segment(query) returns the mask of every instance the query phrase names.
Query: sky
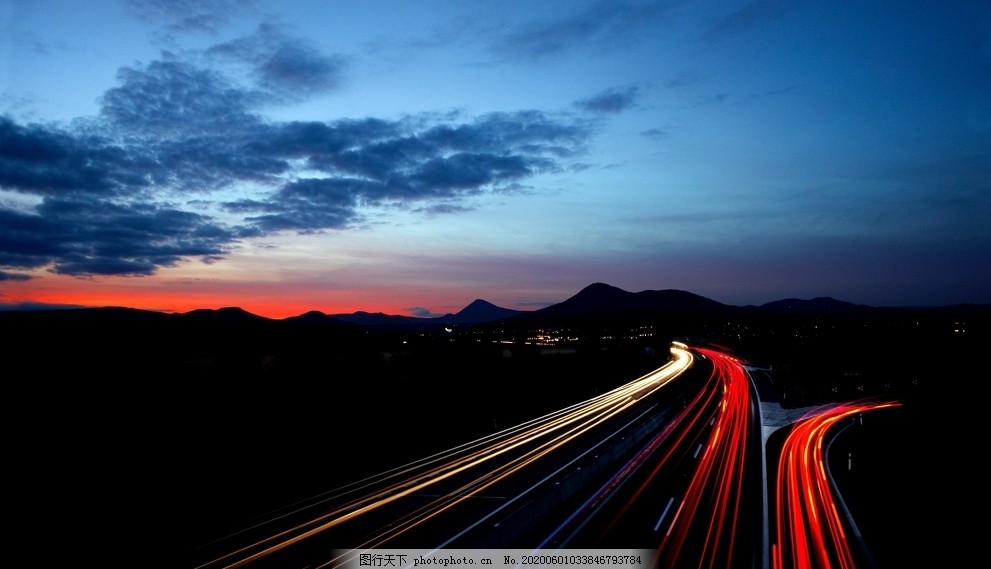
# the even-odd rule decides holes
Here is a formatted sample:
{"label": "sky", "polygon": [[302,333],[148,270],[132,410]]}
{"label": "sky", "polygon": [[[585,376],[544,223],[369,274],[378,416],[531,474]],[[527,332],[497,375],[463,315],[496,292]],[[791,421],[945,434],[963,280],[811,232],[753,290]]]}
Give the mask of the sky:
{"label": "sky", "polygon": [[317,310],[330,314],[366,311],[427,317],[456,312],[479,298],[505,308],[529,311],[566,300],[591,283],[602,282],[630,291],[679,289],[735,306],[825,296],[872,306],[929,306],[991,302],[991,3],[984,0],[883,2],[568,0],[483,1],[117,0],[0,0],[0,307],[119,306],[174,312],[234,306],[275,319]]}

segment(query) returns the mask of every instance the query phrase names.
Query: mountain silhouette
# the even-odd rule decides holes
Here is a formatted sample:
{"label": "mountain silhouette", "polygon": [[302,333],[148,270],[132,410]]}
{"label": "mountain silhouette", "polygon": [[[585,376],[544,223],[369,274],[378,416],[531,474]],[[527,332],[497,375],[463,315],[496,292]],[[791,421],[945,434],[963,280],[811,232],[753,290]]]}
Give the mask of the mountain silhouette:
{"label": "mountain silhouette", "polygon": [[218,309],[198,309],[177,315],[177,319],[192,321],[212,321],[235,322],[261,322],[269,319],[249,312],[239,307],[225,307]]}
{"label": "mountain silhouette", "polygon": [[718,314],[811,315],[847,316],[888,311],[908,311],[956,310],[962,313],[991,310],[991,305],[959,305],[943,307],[875,307],[843,301],[827,296],[808,299],[788,298],[759,305],[738,306],[725,304],[687,291],[675,289],[647,290],[633,293],[602,282],[597,282],[587,286],[571,297],[559,303],[531,311],[523,311],[504,308],[482,299],[476,299],[460,311],[435,317],[419,317],[362,311],[350,313],[328,314],[315,310],[282,319],[275,319],[253,314],[239,307],[226,307],[218,309],[198,309],[183,313],[171,313],[114,306],[95,308],[61,307],[0,310],[0,322],[48,324],[95,322],[162,322],[213,323],[229,325],[267,324],[283,322],[399,330],[425,329],[452,325],[467,326],[503,321],[528,322],[614,315],[656,314],[705,316]]}
{"label": "mountain silhouette", "polygon": [[481,299],[477,299],[456,314],[448,314],[438,319],[445,323],[462,324],[483,323],[495,321],[514,316],[521,313],[521,311],[503,308]]}
{"label": "mountain silhouette", "polygon": [[673,289],[659,290],[648,290],[635,293],[629,292],[614,286],[599,282],[589,285],[573,296],[563,302],[530,312],[520,318],[529,320],[550,319],[602,315],[613,313],[652,312],[687,313],[709,314],[737,308],[686,291]]}

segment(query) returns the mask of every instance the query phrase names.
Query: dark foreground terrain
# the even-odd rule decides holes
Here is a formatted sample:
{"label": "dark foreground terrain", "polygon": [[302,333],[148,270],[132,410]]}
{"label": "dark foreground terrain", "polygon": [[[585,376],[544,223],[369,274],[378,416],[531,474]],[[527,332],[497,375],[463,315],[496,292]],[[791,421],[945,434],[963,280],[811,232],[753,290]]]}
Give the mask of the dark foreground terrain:
{"label": "dark foreground terrain", "polygon": [[[452,332],[371,331],[350,325],[278,326],[251,318],[177,322],[122,311],[111,318],[71,312],[0,314],[0,324],[14,333],[6,352],[7,449],[13,544],[37,564],[50,566],[66,559],[108,567],[177,567],[187,550],[265,517],[288,504],[612,389],[664,364],[671,339],[718,344],[759,366],[771,368],[784,401],[800,406],[867,396],[895,398],[906,404],[838,437],[831,461],[840,463],[836,480],[880,569],[897,568],[924,558],[942,567],[972,548],[966,517],[959,516],[959,504],[977,504],[984,490],[974,483],[981,448],[974,441],[984,368],[977,365],[988,338],[986,312],[968,319],[965,332],[953,331],[958,314],[912,325],[911,318],[868,322],[814,318],[737,321],[651,317],[648,335],[618,334],[618,330],[643,330],[645,324],[624,318],[606,325],[604,319],[568,323],[571,340],[552,347],[526,344],[527,331],[515,330],[510,341],[496,337],[497,329],[481,327]],[[846,453],[854,453],[854,469],[842,470]]]}

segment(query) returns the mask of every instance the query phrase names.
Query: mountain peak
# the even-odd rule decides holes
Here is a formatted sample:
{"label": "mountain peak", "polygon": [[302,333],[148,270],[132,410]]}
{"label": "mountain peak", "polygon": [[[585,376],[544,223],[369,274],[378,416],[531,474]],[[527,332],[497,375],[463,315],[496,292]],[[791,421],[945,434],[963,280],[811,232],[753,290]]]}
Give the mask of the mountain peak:
{"label": "mountain peak", "polygon": [[578,294],[589,293],[617,293],[615,292],[623,293],[628,292],[618,287],[601,282],[595,282],[584,287]]}
{"label": "mountain peak", "polygon": [[476,299],[463,309],[455,314],[444,317],[445,321],[453,323],[476,323],[489,322],[513,316],[519,313],[519,311],[500,307],[482,299]]}
{"label": "mountain peak", "polygon": [[579,293],[561,303],[536,311],[541,316],[575,316],[599,314],[610,312],[708,312],[727,309],[722,303],[688,292],[674,289],[658,290],[647,290],[636,293],[629,292],[617,287],[599,281],[583,288]]}
{"label": "mountain peak", "polygon": [[627,297],[632,294],[620,288],[600,282],[596,282],[587,286],[565,302],[581,301],[582,302],[607,302],[616,301]]}
{"label": "mountain peak", "polygon": [[197,309],[177,315],[181,318],[193,320],[241,321],[261,321],[270,319],[248,312],[239,307],[225,307],[217,309]]}

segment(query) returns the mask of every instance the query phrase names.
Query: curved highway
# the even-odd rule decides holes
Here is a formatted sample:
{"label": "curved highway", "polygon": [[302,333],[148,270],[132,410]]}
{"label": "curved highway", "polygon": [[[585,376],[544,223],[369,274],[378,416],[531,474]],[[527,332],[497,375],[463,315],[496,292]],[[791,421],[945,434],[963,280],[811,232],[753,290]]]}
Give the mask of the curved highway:
{"label": "curved highway", "polygon": [[220,540],[201,551],[197,569],[210,569],[246,567],[337,567],[347,563],[362,549],[410,547],[509,547],[525,538],[535,522],[554,515],[561,504],[573,499],[656,433],[667,420],[674,397],[664,397],[665,388],[691,368],[696,357],[684,346],[674,345],[668,364],[616,389],[576,405],[320,496],[261,524]]}
{"label": "curved highway", "polygon": [[826,467],[825,452],[829,437],[843,421],[869,411],[897,406],[898,402],[856,402],[825,406],[812,411],[792,428],[783,444],[778,466],[774,493],[776,526],[771,547],[771,564],[774,569],[823,569],[836,568],[847,569],[870,565],[863,552],[851,546],[854,542],[849,535],[850,525],[843,513],[843,506]]}
{"label": "curved highway", "polygon": [[[849,522],[843,519],[823,461],[823,447],[832,428],[845,418],[897,403],[852,403],[818,407],[791,426],[779,457],[765,463],[760,400],[743,363],[725,352],[674,342],[666,365],[600,396],[302,502],[255,525],[204,546],[188,566],[195,569],[274,568],[292,567],[339,568],[352,563],[362,551],[377,549],[640,549],[653,551],[651,562],[657,568],[794,569],[855,568],[863,559],[849,546]],[[766,465],[774,488],[764,480]]]}

